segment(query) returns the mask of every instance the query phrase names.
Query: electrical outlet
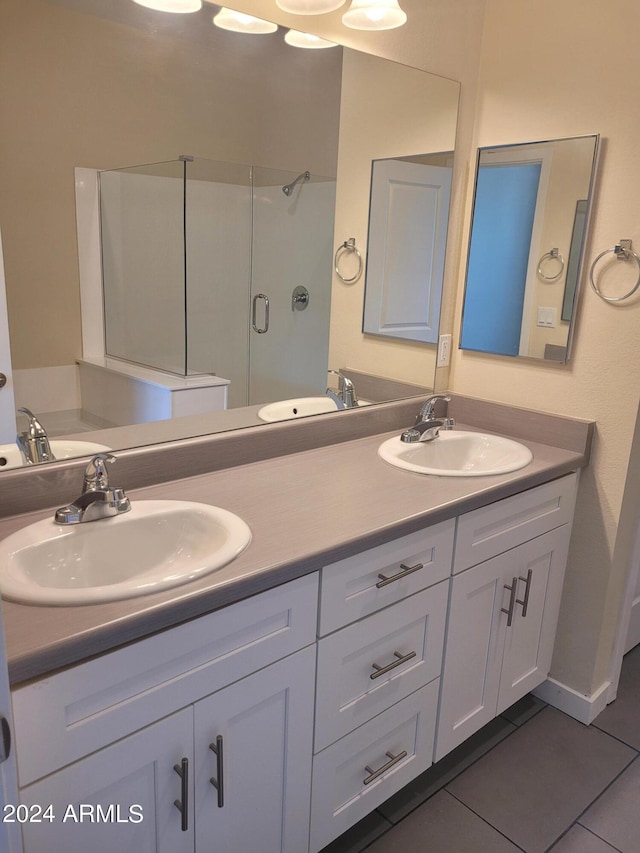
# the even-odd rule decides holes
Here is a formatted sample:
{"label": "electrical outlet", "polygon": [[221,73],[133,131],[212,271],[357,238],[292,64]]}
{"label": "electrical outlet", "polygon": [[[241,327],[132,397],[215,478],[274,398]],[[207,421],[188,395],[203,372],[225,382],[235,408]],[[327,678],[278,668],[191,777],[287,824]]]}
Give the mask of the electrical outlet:
{"label": "electrical outlet", "polygon": [[451,352],[452,338],[452,334],[443,334],[439,336],[439,341],[436,367],[445,367],[449,365]]}

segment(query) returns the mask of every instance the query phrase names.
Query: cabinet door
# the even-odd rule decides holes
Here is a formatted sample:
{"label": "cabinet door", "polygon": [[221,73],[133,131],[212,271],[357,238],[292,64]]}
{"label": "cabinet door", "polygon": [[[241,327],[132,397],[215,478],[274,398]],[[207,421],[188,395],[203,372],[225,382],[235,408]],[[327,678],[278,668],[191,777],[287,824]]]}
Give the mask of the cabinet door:
{"label": "cabinet door", "polygon": [[[545,679],[550,667],[563,582],[570,531],[570,525],[564,525],[453,577],[447,634],[435,760],[442,757]],[[511,591],[515,581],[515,595],[512,603]],[[524,617],[524,601],[528,606]]]}
{"label": "cabinet door", "polygon": [[442,682],[436,747],[434,760],[438,760],[493,718],[496,712],[506,621],[502,608],[508,608],[509,593],[504,586],[510,567],[510,557],[506,553],[453,577]]}
{"label": "cabinet door", "polygon": [[[193,709],[188,707],[21,790],[21,803],[30,808],[29,816],[39,815],[40,821],[23,823],[24,848],[31,853],[111,853],[115,850],[145,853],[194,853],[193,810],[189,794],[193,789]],[[183,758],[188,759],[187,778],[189,788],[186,799],[182,781],[173,766],[181,764]],[[182,816],[174,802],[187,802],[187,823],[183,831]],[[36,809],[45,809],[51,804],[51,809],[40,814]]]}
{"label": "cabinet door", "polygon": [[[496,713],[499,714],[546,679],[550,668],[567,554],[569,537],[569,525],[564,525],[513,550],[512,576],[517,578],[518,594],[511,627],[506,630],[499,694]],[[511,583],[512,579],[507,578],[504,583]]]}
{"label": "cabinet door", "polygon": [[303,853],[308,849],[315,662],[315,647],[308,647],[197,703],[195,709],[196,795],[196,850],[200,853],[237,853],[244,851]]}

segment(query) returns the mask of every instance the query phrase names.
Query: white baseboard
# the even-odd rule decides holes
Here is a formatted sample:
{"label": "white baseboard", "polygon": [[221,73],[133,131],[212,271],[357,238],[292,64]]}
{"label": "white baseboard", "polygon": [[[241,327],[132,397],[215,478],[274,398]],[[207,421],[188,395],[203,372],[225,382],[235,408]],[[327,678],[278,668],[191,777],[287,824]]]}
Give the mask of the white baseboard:
{"label": "white baseboard", "polygon": [[550,677],[532,692],[540,699],[562,711],[585,725],[589,725],[606,706],[609,700],[609,681],[605,682],[593,693],[589,695],[584,695]]}

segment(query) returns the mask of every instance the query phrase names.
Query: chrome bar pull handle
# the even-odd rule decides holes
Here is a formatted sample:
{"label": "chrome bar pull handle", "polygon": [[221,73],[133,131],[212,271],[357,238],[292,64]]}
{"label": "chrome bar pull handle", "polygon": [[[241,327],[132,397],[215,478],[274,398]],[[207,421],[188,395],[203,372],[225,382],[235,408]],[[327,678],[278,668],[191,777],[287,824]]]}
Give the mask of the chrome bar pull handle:
{"label": "chrome bar pull handle", "polygon": [[372,668],[376,671],[370,674],[370,679],[374,680],[388,673],[397,667],[414,658],[415,658],[417,653],[413,651],[403,656],[400,652],[396,651],[395,650],[394,655],[397,659],[384,666],[380,666],[376,663],[372,663]]}
{"label": "chrome bar pull handle", "polygon": [[181,828],[183,832],[188,831],[188,811],[189,807],[188,796],[189,792],[188,787],[188,758],[183,757],[180,764],[174,765],[174,771],[181,777],[181,799],[175,799],[174,804],[181,813]]}
{"label": "chrome bar pull handle", "polygon": [[378,574],[379,581],[376,584],[376,588],[380,589],[405,577],[425,567],[423,563],[419,563],[413,566],[409,567],[402,563],[401,562],[400,567],[402,571],[390,577],[388,577],[383,574]]}
{"label": "chrome bar pull handle", "polygon": [[363,779],[363,784],[367,785],[374,781],[397,764],[407,757],[408,753],[404,750],[396,756],[388,750],[385,754],[390,760],[377,770],[374,771],[369,765],[365,766],[365,770],[370,774],[367,777]]}
{"label": "chrome bar pull handle", "polygon": [[[260,293],[253,297],[252,318],[252,329],[259,334],[263,334],[269,331],[269,299],[264,293]],[[264,300],[264,327],[257,327],[257,304],[259,299]]]}
{"label": "chrome bar pull handle", "polygon": [[0,764],[7,760],[9,758],[11,750],[11,731],[8,719],[4,716],[0,714],[0,733],[1,737],[0,742]]}
{"label": "chrome bar pull handle", "polygon": [[223,736],[217,735],[215,743],[210,744],[209,748],[216,754],[217,777],[211,777],[210,782],[217,791],[217,802],[218,808],[224,807],[224,769],[223,746]]}
{"label": "chrome bar pull handle", "polygon": [[526,619],[530,594],[532,575],[532,569],[529,569],[526,578],[520,576],[520,578],[525,584],[525,591],[523,599],[516,599],[516,603],[522,605],[522,617]]}
{"label": "chrome bar pull handle", "polygon": [[518,578],[514,576],[512,580],[512,585],[505,584],[503,588],[510,591],[509,609],[501,608],[501,612],[507,614],[507,627],[511,627],[513,620],[515,605],[516,603],[517,587]]}

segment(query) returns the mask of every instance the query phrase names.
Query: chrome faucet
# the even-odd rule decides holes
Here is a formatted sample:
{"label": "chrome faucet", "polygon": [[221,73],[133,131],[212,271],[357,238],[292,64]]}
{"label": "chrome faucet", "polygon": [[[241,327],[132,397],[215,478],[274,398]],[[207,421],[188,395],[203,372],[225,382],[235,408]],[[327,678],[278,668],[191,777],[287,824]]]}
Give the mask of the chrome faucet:
{"label": "chrome faucet", "polygon": [[35,464],[43,462],[54,461],[55,457],[51,450],[48,437],[45,430],[34,413],[25,407],[18,408],[18,412],[26,415],[28,419],[28,427],[26,431],[17,433],[16,441],[28,464]]}
{"label": "chrome faucet", "polygon": [[446,403],[450,402],[450,397],[446,395],[433,395],[427,399],[421,408],[415,423],[414,427],[404,431],[400,437],[403,442],[412,443],[422,441],[430,441],[438,437],[440,429],[451,430],[455,424],[454,418],[438,418],[434,417],[436,405],[440,399]]}
{"label": "chrome faucet", "polygon": [[110,487],[105,464],[115,462],[115,457],[110,454],[99,453],[95,455],[88,464],[85,470],[82,493],[72,504],[59,508],[55,513],[55,522],[61,524],[77,524],[119,515],[131,509],[130,501],[121,488]]}
{"label": "chrome faucet", "polygon": [[336,370],[329,369],[328,373],[338,376],[339,380],[338,387],[338,394],[328,387],[325,394],[330,397],[336,405],[339,410],[342,410],[359,406],[354,384],[348,377]]}

